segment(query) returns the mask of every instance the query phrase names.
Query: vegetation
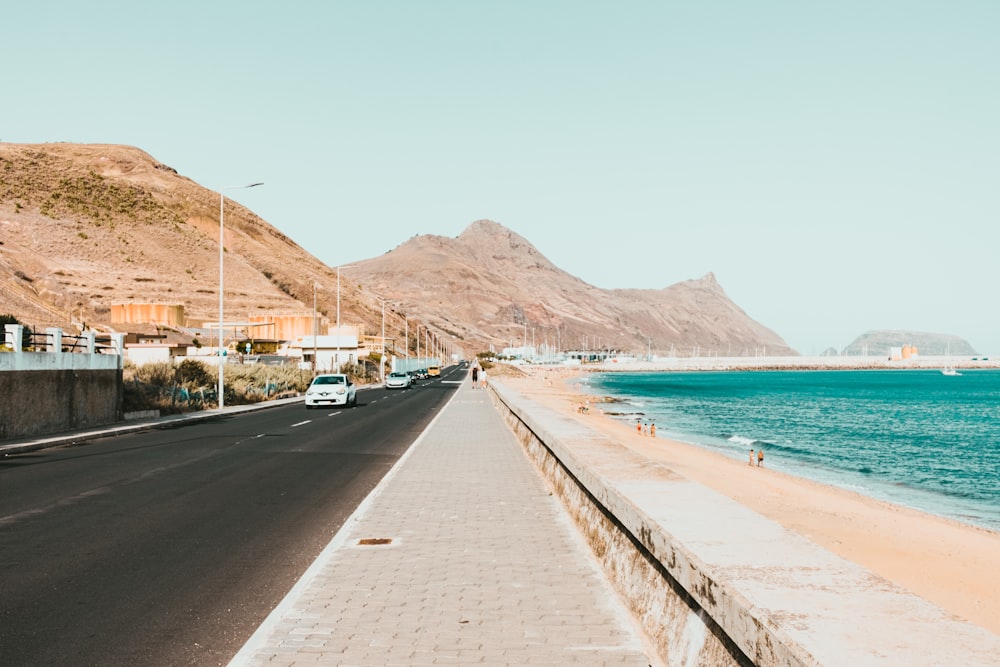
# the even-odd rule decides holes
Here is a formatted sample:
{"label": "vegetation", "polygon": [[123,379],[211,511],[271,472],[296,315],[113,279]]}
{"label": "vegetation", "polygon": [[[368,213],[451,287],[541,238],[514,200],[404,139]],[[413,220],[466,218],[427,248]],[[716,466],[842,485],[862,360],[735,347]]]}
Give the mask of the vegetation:
{"label": "vegetation", "polygon": [[367,359],[361,359],[359,363],[345,364],[341,365],[340,372],[347,374],[355,383],[364,384],[368,384],[377,383],[381,377],[379,373],[378,365]]}
{"label": "vegetation", "polygon": [[[166,362],[150,363],[139,366],[127,361],[123,372],[124,392],[124,410],[128,412],[144,410],[159,410],[161,414],[175,414],[204,409],[217,405],[218,368],[212,364],[193,359],[187,359],[177,364]],[[232,405],[253,403],[304,392],[311,380],[311,374],[294,366],[243,365],[231,364],[225,368],[225,402]]]}
{"label": "vegetation", "polygon": [[481,352],[476,354],[480,367],[484,369],[484,370],[488,370],[494,366],[493,361],[496,357],[495,353],[489,352]]}
{"label": "vegetation", "polygon": [[[149,363],[138,366],[127,360],[123,372],[124,394],[124,412],[159,410],[161,414],[177,414],[211,408],[217,405],[218,367],[212,363],[194,359],[186,359],[177,364],[166,362]],[[250,404],[303,393],[311,382],[313,374],[294,365],[228,364],[224,372],[225,403],[229,405]],[[364,361],[354,364],[344,364],[341,368],[355,383],[368,384],[377,382],[380,376],[376,364]]]}

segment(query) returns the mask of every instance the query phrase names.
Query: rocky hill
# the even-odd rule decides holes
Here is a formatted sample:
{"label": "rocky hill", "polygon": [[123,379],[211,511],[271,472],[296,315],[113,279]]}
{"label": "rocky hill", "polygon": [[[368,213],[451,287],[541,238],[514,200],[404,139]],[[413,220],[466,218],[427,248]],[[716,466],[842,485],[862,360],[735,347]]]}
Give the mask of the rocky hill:
{"label": "rocky hill", "polygon": [[[110,307],[114,303],[149,302],[184,304],[189,317],[215,321],[218,313],[219,194],[204,188],[140,150],[128,146],[60,144],[26,145],[0,143],[0,313],[10,313],[31,326],[93,327],[110,330]],[[344,323],[363,323],[371,333],[381,326],[381,299],[387,299],[387,334],[399,338],[408,320],[411,342],[419,324],[468,353],[525,343],[552,346],[667,351],[673,347],[679,354],[794,354],[777,334],[749,318],[727,295],[712,275],[656,290],[602,290],[573,277],[552,264],[526,240],[495,222],[477,221],[456,238],[427,235],[415,236],[383,256],[355,261],[341,279],[341,318]],[[332,317],[336,309],[336,273],[284,234],[236,202],[227,200],[225,209],[226,319],[273,311],[312,311],[314,288],[319,312]]]}
{"label": "rocky hill", "polygon": [[916,346],[920,355],[927,356],[951,355],[956,356],[972,356],[977,354],[974,348],[965,340],[955,335],[897,330],[874,330],[860,335],[845,348],[844,354],[851,355],[886,356],[892,347]]}
{"label": "rocky hill", "polygon": [[459,338],[467,336],[501,346],[529,344],[591,349],[604,348],[645,351],[649,348],[663,353],[673,348],[677,354],[741,354],[745,353],[794,354],[777,334],[751,319],[729,299],[712,274],[658,290],[602,290],[560,270],[525,239],[494,221],[476,221],[455,239],[430,235],[417,236],[382,256],[358,263],[350,273],[366,286],[393,302],[402,314],[417,312],[439,330]]}

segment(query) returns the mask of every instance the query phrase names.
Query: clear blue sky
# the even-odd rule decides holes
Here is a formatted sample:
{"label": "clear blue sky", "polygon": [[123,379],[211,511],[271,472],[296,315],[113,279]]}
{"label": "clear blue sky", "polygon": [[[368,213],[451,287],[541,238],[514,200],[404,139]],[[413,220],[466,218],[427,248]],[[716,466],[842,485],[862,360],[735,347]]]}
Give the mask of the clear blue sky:
{"label": "clear blue sky", "polygon": [[1000,1],[967,1],[553,2],[337,2],[174,1],[167,3],[39,0],[13,3],[2,11],[0,141],[133,144],[210,189],[262,180],[265,187],[229,193],[331,266],[380,255],[419,233],[455,237],[475,219],[491,218],[523,236],[561,268],[601,288],[659,288],[712,271],[734,301],[805,355],[844,345],[868,329],[891,328],[958,334],[984,353],[1000,353],[1000,322],[996,310],[1000,206]]}

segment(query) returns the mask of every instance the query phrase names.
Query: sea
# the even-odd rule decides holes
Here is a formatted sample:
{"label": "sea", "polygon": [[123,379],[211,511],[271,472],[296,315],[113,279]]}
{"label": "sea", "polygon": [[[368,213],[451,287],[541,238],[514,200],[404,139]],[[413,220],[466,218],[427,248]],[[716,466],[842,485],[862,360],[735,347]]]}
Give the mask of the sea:
{"label": "sea", "polygon": [[629,372],[590,373],[578,380],[584,392],[616,400],[601,405],[606,413],[634,426],[637,419],[657,424],[657,436],[691,443],[737,459],[747,460],[750,449],[764,449],[766,467],[984,528],[1000,531],[1000,370],[964,370],[952,377],[937,370],[900,370]]}

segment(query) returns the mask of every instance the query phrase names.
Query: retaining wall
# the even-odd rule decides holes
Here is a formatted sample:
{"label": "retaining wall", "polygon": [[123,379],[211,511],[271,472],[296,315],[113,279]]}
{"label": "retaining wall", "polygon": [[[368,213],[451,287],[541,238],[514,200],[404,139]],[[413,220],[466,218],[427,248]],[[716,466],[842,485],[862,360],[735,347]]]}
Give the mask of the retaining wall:
{"label": "retaining wall", "polygon": [[115,423],[123,419],[123,397],[122,370],[52,370],[0,372],[0,440],[25,436],[42,435]]}
{"label": "retaining wall", "polygon": [[66,352],[62,329],[47,328],[45,351],[25,351],[22,347],[24,326],[8,324],[4,328],[0,344],[4,348],[0,355],[0,440],[28,436],[42,435],[111,424],[121,421],[123,416],[122,354],[124,335],[115,333],[112,337],[113,354],[99,354],[94,332],[85,332],[84,344],[78,352]]}
{"label": "retaining wall", "polygon": [[683,478],[662,465],[644,458],[566,415],[552,411],[495,382],[490,386],[498,409],[582,531],[609,578],[623,596],[666,665],[715,667],[755,665],[767,667],[910,665],[996,665],[1000,656],[1000,637],[960,619],[715,492]]}

